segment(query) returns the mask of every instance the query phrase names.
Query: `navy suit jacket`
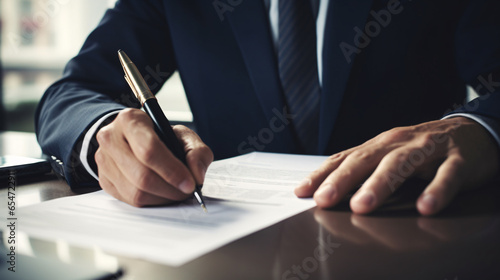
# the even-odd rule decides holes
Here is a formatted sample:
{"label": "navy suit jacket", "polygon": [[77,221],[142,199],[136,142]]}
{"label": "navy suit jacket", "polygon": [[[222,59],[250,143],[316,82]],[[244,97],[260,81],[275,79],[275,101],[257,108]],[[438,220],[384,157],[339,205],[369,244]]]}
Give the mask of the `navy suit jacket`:
{"label": "navy suit jacket", "polygon": [[[269,24],[268,13],[262,0],[225,1],[199,0],[122,0],[106,13],[98,27],[91,33],[79,54],[68,63],[63,78],[49,88],[42,99],[36,114],[36,132],[43,151],[62,160],[66,177],[71,186],[97,185],[83,170],[78,158],[79,148],[84,133],[98,118],[111,111],[137,105],[123,76],[123,71],[117,57],[117,49],[124,49],[141,71],[153,91],[158,91],[164,79],[177,69],[180,73],[199,135],[213,150],[216,158],[224,158],[255,150],[289,153],[301,153],[285,106]],[[454,110],[486,116],[500,123],[500,2],[496,0],[400,0],[330,0],[324,38],[323,63],[323,82],[321,100],[318,154],[328,155],[359,144],[390,128],[416,124],[437,119]],[[466,84],[473,86],[483,97],[466,104]]]}

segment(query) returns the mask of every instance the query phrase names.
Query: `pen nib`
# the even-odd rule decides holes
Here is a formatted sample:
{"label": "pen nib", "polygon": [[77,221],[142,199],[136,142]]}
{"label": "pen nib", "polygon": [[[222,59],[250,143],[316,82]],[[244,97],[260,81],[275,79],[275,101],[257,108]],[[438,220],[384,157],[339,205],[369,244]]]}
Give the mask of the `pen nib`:
{"label": "pen nib", "polygon": [[201,206],[204,212],[207,213],[208,213],[208,212],[204,204],[201,205]]}
{"label": "pen nib", "polygon": [[206,213],[208,213],[207,209],[204,202],[200,192],[197,189],[194,193],[194,195],[196,199],[197,200],[204,211]]}

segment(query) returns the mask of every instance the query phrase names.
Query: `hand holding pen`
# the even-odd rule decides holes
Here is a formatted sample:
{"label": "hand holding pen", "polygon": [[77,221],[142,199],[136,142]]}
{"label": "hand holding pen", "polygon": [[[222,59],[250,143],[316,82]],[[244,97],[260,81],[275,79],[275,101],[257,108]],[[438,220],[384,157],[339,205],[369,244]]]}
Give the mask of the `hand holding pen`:
{"label": "hand holding pen", "polygon": [[213,155],[209,147],[205,145],[195,132],[183,126],[174,126],[173,131],[185,155],[185,161],[174,154],[164,143],[155,131],[155,125],[150,116],[141,110],[129,108],[120,111],[113,121],[99,130],[97,137],[99,148],[95,154],[95,158],[98,168],[100,185],[104,190],[120,200],[138,207],[152,205],[159,205],[182,200],[192,196],[197,187],[203,183],[206,170],[213,160]]}

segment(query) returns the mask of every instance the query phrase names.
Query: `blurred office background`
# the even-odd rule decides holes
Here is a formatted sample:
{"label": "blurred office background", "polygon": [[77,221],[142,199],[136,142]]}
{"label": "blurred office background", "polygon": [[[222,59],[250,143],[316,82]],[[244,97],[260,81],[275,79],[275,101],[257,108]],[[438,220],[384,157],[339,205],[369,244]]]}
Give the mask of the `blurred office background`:
{"label": "blurred office background", "polygon": [[[37,104],[47,87],[61,77],[63,69],[68,60],[77,54],[87,36],[96,26],[107,9],[113,6],[116,0],[0,0],[1,56],[2,72],[2,91],[0,95],[0,129],[18,131],[34,132],[34,112]],[[193,120],[185,96],[183,88],[176,72],[158,94],[158,98],[168,117],[177,122],[188,123]]]}

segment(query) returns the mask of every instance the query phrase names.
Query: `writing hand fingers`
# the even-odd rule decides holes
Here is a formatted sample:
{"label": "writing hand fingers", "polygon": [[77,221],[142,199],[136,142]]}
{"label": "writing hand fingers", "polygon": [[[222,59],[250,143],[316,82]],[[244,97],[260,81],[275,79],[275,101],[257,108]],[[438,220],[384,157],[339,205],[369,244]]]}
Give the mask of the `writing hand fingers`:
{"label": "writing hand fingers", "polygon": [[[99,167],[99,179],[101,187],[107,192],[118,199],[127,203],[138,207],[149,205],[164,204],[176,200],[183,200],[188,196],[167,183],[152,171],[135,159],[130,149],[124,144],[120,145],[116,143],[115,149],[110,149],[103,151],[100,147],[96,155],[96,162]],[[116,161],[122,163],[117,165]],[[109,156],[115,153],[118,155]]]}
{"label": "writing hand fingers", "polygon": [[190,194],[194,191],[195,181],[191,173],[185,165],[173,155],[173,153],[167,148],[154,131],[152,123],[148,116],[143,112],[139,110],[131,110],[123,113],[122,121],[117,124],[122,127],[126,140],[134,156],[142,165],[146,166],[150,169],[170,185],[173,186],[186,194]]}
{"label": "writing hand fingers", "polygon": [[186,156],[186,160],[189,167],[195,179],[198,184],[203,184],[204,178],[209,165],[213,162],[214,156],[211,150],[201,139],[195,132],[184,126],[178,125],[173,127],[175,133],[178,138],[185,148]]}
{"label": "writing hand fingers", "polygon": [[116,198],[135,206],[163,204],[176,200],[185,200],[194,189],[194,178],[184,164],[177,160],[156,135],[150,119],[144,112],[134,109],[121,111],[114,122],[98,131],[97,138],[100,146],[95,156],[99,174],[101,187]]}

